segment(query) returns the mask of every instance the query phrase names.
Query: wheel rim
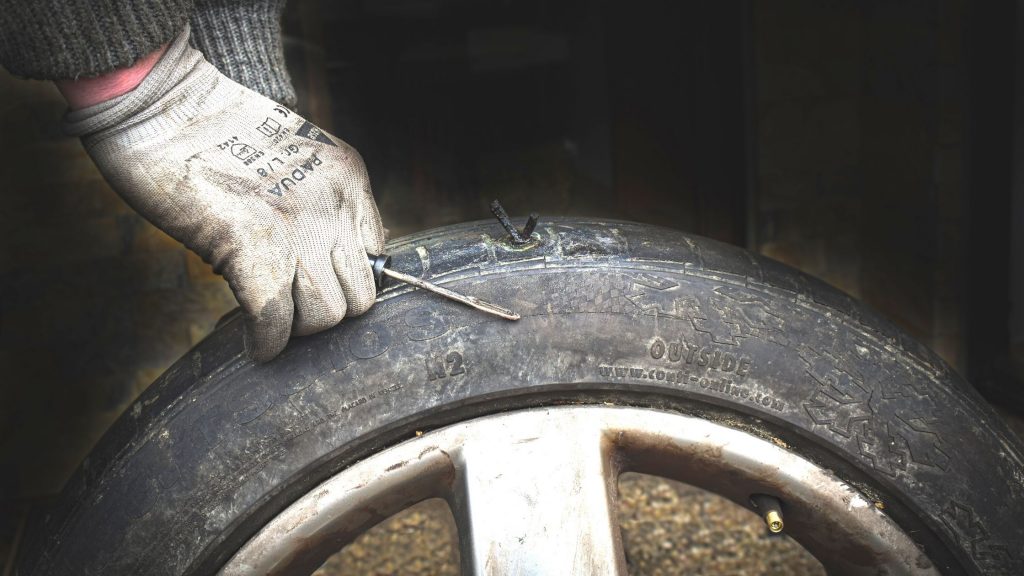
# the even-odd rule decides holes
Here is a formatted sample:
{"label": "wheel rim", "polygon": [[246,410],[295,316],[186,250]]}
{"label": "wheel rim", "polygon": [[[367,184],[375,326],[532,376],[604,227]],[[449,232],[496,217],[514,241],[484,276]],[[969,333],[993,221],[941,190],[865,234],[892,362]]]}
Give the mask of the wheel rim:
{"label": "wheel rim", "polygon": [[786,531],[823,564],[830,574],[939,573],[903,531],[860,492],[825,469],[769,441],[735,429],[694,417],[650,409],[598,406],[532,409],[483,417],[436,430],[381,451],[335,475],[294,502],[253,536],[222,569],[222,574],[308,574],[359,534],[404,508],[432,497],[447,499],[457,520],[463,574],[626,574],[625,562],[616,515],[617,479],[622,472],[632,471],[675,479],[716,493],[749,508],[751,495],[768,494],[782,501]]}

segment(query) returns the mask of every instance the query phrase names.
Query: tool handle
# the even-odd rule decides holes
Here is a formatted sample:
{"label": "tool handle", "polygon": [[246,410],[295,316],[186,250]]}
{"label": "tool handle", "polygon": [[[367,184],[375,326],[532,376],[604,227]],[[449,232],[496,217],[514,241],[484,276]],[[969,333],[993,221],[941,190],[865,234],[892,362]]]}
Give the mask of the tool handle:
{"label": "tool handle", "polygon": [[390,256],[385,254],[377,255],[367,254],[368,260],[371,267],[374,280],[377,289],[380,290],[384,274],[385,268],[390,264],[391,258]]}

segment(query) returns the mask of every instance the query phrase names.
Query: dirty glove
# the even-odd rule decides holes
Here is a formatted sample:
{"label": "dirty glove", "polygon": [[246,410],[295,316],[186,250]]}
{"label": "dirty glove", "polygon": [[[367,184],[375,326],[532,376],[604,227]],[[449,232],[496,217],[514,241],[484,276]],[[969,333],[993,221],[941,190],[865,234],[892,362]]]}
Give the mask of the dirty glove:
{"label": "dirty glove", "polygon": [[135,90],[112,100],[67,114],[65,130],[80,137],[102,174],[129,204],[152,223],[193,250],[227,279],[246,316],[246,348],[256,361],[269,361],[285,347],[290,334],[305,335],[332,327],[345,317],[364,313],[375,301],[375,286],[366,253],[382,254],[384,234],[362,159],[355,150],[284,107],[226,78],[189,45],[187,27]]}

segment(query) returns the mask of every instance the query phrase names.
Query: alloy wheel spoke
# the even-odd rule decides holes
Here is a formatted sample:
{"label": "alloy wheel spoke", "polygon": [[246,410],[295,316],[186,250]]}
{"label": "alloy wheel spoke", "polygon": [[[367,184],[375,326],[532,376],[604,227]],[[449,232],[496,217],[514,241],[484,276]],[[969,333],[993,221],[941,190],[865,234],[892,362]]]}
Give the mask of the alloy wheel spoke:
{"label": "alloy wheel spoke", "polygon": [[601,430],[586,421],[573,420],[531,431],[529,435],[509,434],[507,430],[472,438],[460,451],[460,478],[452,501],[459,525],[463,570],[465,574],[626,574],[625,563],[616,515],[617,472]]}

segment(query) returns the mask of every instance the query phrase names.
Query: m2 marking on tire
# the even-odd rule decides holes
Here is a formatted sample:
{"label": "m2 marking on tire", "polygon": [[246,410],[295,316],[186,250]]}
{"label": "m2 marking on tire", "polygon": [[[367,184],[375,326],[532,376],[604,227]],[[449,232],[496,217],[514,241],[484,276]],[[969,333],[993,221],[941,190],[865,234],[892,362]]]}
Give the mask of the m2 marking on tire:
{"label": "m2 marking on tire", "polygon": [[463,357],[461,353],[457,351],[450,351],[445,355],[426,357],[426,363],[427,375],[429,381],[458,376],[466,373]]}

